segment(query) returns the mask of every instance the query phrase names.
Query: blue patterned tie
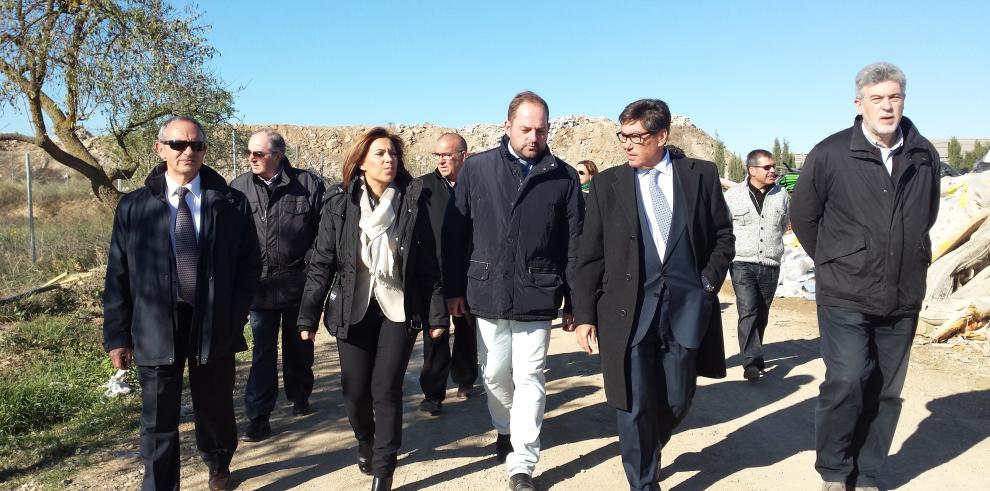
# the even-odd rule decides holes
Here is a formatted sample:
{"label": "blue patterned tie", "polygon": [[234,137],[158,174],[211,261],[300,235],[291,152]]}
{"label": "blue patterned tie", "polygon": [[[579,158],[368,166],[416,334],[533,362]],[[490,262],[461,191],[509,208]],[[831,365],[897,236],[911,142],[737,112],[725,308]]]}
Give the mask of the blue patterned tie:
{"label": "blue patterned tie", "polygon": [[671,227],[671,220],[672,218],[670,206],[663,192],[658,185],[659,171],[655,168],[648,171],[649,187],[654,210],[665,245],[668,243],[669,232]]}
{"label": "blue patterned tie", "polygon": [[176,192],[179,197],[178,209],[176,218],[174,235],[176,267],[179,285],[179,299],[190,305],[195,305],[198,262],[199,256],[198,246],[192,213],[185,198],[190,189],[181,186]]}

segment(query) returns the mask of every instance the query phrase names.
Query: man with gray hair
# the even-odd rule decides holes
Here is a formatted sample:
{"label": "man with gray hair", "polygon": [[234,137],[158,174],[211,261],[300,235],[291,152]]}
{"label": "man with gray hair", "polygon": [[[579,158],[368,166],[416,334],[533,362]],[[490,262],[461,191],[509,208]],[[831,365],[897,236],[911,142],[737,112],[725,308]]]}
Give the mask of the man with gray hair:
{"label": "man with gray hair", "polygon": [[255,131],[250,138],[246,150],[251,170],[235,178],[230,186],[246,195],[251,208],[261,252],[262,266],[260,282],[251,307],[250,318],[253,337],[253,351],[252,364],[245,391],[245,409],[250,422],[242,440],[250,442],[265,440],[272,434],[269,420],[278,396],[278,327],[282,325],[282,374],[286,399],[293,404],[292,415],[301,416],[310,413],[309,400],[313,387],[314,344],[300,339],[295,326],[306,276],[306,266],[318,231],[325,185],[321,177],[309,171],[292,167],[287,157],[284,137],[273,129],[265,128]]}
{"label": "man with gray hair", "polygon": [[230,489],[230,461],[238,445],[233,400],[235,372],[233,353],[247,349],[243,329],[260,269],[257,246],[246,196],[228,186],[222,176],[204,164],[208,141],[199,122],[187,117],[176,117],[164,123],[153,148],[163,162],[152,170],[142,187],[122,197],[116,209],[109,250],[104,295],[104,346],[115,368],[127,369],[134,360],[141,387],[140,456],[144,466],[142,489],[179,489],[180,469],[179,421],[184,369],[188,360],[188,381],[194,411],[196,441],[200,455],[209,468],[208,488]]}
{"label": "man with gray hair", "polygon": [[904,73],[891,63],[874,63],[863,68],[856,77],[854,104],[859,114],[851,127],[826,138],[810,151],[792,196],[791,215],[793,228],[804,249],[815,260],[820,347],[826,370],[817,403],[815,418],[816,469],[824,479],[823,490],[877,490],[881,468],[889,450],[901,407],[900,393],[906,377],[909,355],[926,286],[926,271],[931,259],[930,229],[936,219],[939,202],[939,154],[903,113],[906,84]]}

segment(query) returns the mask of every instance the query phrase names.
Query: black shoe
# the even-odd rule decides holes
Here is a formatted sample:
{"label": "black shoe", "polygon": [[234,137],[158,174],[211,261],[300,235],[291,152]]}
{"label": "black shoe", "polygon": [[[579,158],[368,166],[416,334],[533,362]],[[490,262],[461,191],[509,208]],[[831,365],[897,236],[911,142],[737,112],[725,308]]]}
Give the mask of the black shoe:
{"label": "black shoe", "polygon": [[474,388],[473,384],[463,384],[459,386],[457,392],[457,397],[461,399],[467,399],[473,395]]}
{"label": "black shoe", "polygon": [[374,477],[372,483],[371,491],[390,491],[392,484],[392,477],[384,478]]}
{"label": "black shoe", "polygon": [[441,401],[429,398],[425,398],[420,404],[419,409],[432,415],[438,415],[442,410],[442,405]]}
{"label": "black shoe", "polygon": [[746,380],[753,382],[757,381],[762,375],[762,371],[758,367],[754,366],[748,366],[744,368],[744,373],[743,375]]}
{"label": "black shoe", "polygon": [[509,482],[509,491],[535,491],[536,488],[531,476],[524,473],[518,473],[511,476]]}
{"label": "black shoe", "polygon": [[497,462],[501,463],[505,462],[508,454],[513,450],[509,434],[501,435],[503,434],[498,434],[495,444],[496,450],[496,456]]}
{"label": "black shoe", "polygon": [[309,414],[312,412],[308,399],[303,401],[298,401],[293,404],[292,413],[293,416],[304,416]]}
{"label": "black shoe", "polygon": [[261,416],[251,420],[245,433],[242,438],[242,441],[249,442],[258,442],[268,439],[272,433],[269,421],[267,416]]}
{"label": "black shoe", "polygon": [[372,475],[371,463],[372,455],[372,442],[368,442],[358,441],[358,451],[357,464],[359,469],[364,475]]}
{"label": "black shoe", "polygon": [[208,488],[212,491],[219,490],[226,490],[230,489],[230,473],[229,468],[224,468],[226,469],[211,470],[209,474]]}

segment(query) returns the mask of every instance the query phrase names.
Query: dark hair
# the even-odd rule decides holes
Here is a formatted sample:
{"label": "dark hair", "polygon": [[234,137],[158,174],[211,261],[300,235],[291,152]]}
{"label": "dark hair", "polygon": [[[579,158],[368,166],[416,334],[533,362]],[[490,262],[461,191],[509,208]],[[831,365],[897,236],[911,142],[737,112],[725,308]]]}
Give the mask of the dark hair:
{"label": "dark hair", "polygon": [[578,162],[575,167],[583,164],[590,174],[591,175],[596,175],[598,172],[598,167],[593,161],[589,160],[583,160]]}
{"label": "dark hair", "polygon": [[544,109],[549,119],[549,109],[545,100],[534,92],[530,91],[524,91],[515,95],[510,102],[508,109],[508,115],[507,119],[511,122],[519,106],[525,102],[541,105]]}
{"label": "dark hair", "polygon": [[392,133],[384,127],[375,127],[368,130],[359,137],[345,158],[342,173],[344,190],[348,189],[350,183],[361,173],[360,167],[366,157],[372,143],[377,139],[386,138],[390,140],[395,150],[398,163],[397,167],[396,178],[403,177],[412,178],[404,164],[403,156],[404,152],[404,143],[400,136]]}
{"label": "dark hair", "polygon": [[758,160],[761,158],[768,158],[772,159],[773,155],[768,151],[764,149],[757,149],[752,151],[747,155],[746,162],[747,167],[754,166],[758,165]]}
{"label": "dark hair", "polygon": [[668,105],[660,99],[641,99],[628,104],[619,116],[620,125],[629,122],[640,121],[648,133],[655,134],[661,130],[665,130],[669,131],[671,122],[671,114]]}
{"label": "dark hair", "polygon": [[458,143],[457,145],[458,151],[462,152],[466,152],[468,148],[466,140],[460,135],[456,133],[452,132],[448,132],[441,134],[437,141],[441,140],[448,137],[452,137],[456,139]]}

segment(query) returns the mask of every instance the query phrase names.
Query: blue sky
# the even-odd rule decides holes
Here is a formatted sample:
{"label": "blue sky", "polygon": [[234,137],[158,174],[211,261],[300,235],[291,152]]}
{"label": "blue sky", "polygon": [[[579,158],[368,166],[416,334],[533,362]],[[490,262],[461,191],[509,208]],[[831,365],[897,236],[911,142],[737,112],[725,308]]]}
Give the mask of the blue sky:
{"label": "blue sky", "polygon": [[[208,38],[220,52],[212,66],[229,85],[242,88],[235,101],[241,122],[327,125],[431,122],[438,125],[458,127],[476,122],[501,123],[511,96],[522,89],[537,90],[549,103],[552,117],[574,114],[615,118],[626,103],[642,97],[658,97],[710,134],[717,132],[731,150],[743,154],[756,147],[770,147],[775,136],[789,139],[793,151],[806,152],[823,137],[850,125],[855,112],[852,103],[854,74],[867,63],[884,60],[898,64],[909,77],[905,112],[928,138],[990,137],[990,63],[986,63],[990,41],[990,4],[977,1],[881,1],[811,2],[775,1],[675,2],[502,1],[498,2],[321,2],[201,1],[204,22],[213,26]],[[17,115],[6,113],[0,128],[26,128]]]}

